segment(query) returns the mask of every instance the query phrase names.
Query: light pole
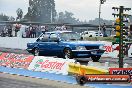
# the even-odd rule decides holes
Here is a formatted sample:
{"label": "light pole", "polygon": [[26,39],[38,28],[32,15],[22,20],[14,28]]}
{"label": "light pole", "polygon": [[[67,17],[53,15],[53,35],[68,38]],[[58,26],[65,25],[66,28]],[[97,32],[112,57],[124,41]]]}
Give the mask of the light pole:
{"label": "light pole", "polygon": [[105,4],[103,3],[107,1],[105,0],[100,0],[99,5],[99,25],[98,36],[100,36],[101,30],[100,31],[101,27],[100,19],[101,11],[101,4]]}
{"label": "light pole", "polygon": [[51,10],[51,24],[53,21],[53,16],[52,7]]}

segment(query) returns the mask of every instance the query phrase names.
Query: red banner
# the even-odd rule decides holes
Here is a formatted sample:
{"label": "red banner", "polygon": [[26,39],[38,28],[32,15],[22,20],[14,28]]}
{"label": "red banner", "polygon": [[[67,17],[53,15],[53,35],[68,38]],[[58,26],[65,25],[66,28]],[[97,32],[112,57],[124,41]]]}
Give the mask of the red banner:
{"label": "red banner", "polygon": [[6,66],[18,68],[23,68],[27,69],[32,61],[34,57],[34,56],[22,54],[6,53],[0,53],[0,66]]}
{"label": "red banner", "polygon": [[115,82],[116,84],[117,82],[122,83],[120,82],[126,83],[130,82],[130,76],[128,75],[110,75],[106,74],[108,75],[86,75],[85,77],[87,78],[87,82],[97,82],[110,83],[108,82],[113,83]]}
{"label": "red banner", "polygon": [[131,83],[132,81],[132,68],[109,68],[110,74],[117,75],[130,75]]}

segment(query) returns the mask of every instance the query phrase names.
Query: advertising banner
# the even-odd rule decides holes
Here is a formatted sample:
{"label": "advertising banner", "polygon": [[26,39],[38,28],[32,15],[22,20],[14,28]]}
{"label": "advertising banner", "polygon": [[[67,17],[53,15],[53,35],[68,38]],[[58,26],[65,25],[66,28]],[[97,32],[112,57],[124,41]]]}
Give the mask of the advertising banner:
{"label": "advertising banner", "polygon": [[77,83],[81,84],[82,79],[84,83],[130,83],[130,76],[128,75],[114,75],[110,74],[112,75],[106,74],[108,75],[104,74],[96,75],[97,74],[93,75],[88,75],[90,74],[86,75],[77,75],[76,78]]}
{"label": "advertising banner", "polygon": [[[112,42],[102,42],[106,45],[104,45],[105,50],[106,50],[102,56],[103,57],[107,57],[118,58],[119,50],[115,50],[116,47],[120,45],[118,44],[116,44],[112,45]],[[131,43],[130,48],[128,51],[128,57],[132,57],[132,45]]]}
{"label": "advertising banner", "polygon": [[89,82],[113,82],[111,83],[117,82],[121,83],[122,82],[126,82],[126,83],[130,82],[130,76],[128,75],[86,75],[88,83]]}
{"label": "advertising banner", "polygon": [[17,68],[22,68],[27,69],[29,65],[34,57],[35,56],[21,54],[7,53],[1,53],[0,56],[0,66],[5,66]]}
{"label": "advertising banner", "polygon": [[113,54],[113,47],[112,42],[105,42],[107,41],[101,43],[105,44],[104,45],[105,51],[103,55],[101,56],[104,57],[117,57],[118,53],[116,50]]}
{"label": "advertising banner", "polygon": [[132,68],[109,68],[110,74],[117,75],[130,75],[130,79],[132,83]]}
{"label": "advertising banner", "polygon": [[61,58],[48,57],[40,56],[36,56],[30,65],[28,69],[31,70],[36,71],[47,72],[59,74],[59,73],[66,74],[69,72],[67,71],[68,69],[68,63],[71,62],[76,62],[73,60],[69,60]]}

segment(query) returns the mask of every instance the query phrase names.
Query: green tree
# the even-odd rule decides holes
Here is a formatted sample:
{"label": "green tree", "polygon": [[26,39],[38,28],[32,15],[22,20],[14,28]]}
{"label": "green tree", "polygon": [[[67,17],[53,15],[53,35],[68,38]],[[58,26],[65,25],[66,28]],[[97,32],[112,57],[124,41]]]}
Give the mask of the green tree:
{"label": "green tree", "polygon": [[65,20],[64,15],[66,15],[62,12],[61,11],[58,15],[58,17],[57,22],[62,23],[64,23]]}
{"label": "green tree", "polygon": [[0,21],[8,21],[9,20],[9,16],[7,16],[4,14],[0,14]]}
{"label": "green tree", "polygon": [[57,22],[60,23],[72,23],[77,24],[75,23],[80,23],[79,19],[75,19],[77,18],[73,17],[75,15],[71,12],[66,11],[64,12],[59,12]]}
{"label": "green tree", "polygon": [[18,8],[16,11],[17,15],[16,21],[17,19],[21,20],[23,16],[23,12],[22,9]]}
{"label": "green tree", "polygon": [[12,16],[10,16],[9,19],[9,21],[15,21],[15,18]]}
{"label": "green tree", "polygon": [[55,6],[55,1],[53,0],[29,0],[29,3],[28,12],[25,16],[25,19],[29,19],[27,20],[31,21],[46,22],[55,22],[56,13]]}

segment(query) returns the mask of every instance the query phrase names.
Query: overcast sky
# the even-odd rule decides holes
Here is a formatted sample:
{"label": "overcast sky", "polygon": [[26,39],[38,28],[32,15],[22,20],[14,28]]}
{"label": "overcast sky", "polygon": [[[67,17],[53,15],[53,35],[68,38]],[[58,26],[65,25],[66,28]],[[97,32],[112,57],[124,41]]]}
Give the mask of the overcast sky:
{"label": "overcast sky", "polygon": [[[85,20],[90,21],[88,20],[92,20],[99,17],[98,14],[99,16],[99,1],[101,0],[55,0],[56,8],[57,12],[64,11],[66,10],[67,11],[74,13],[74,17],[78,18],[83,21]],[[27,9],[29,5],[28,4],[29,0],[0,0],[0,13],[3,13],[9,16],[13,16],[16,17],[16,12],[17,8],[21,8],[23,11],[25,16],[26,12],[27,14]],[[101,14],[101,18],[111,20],[115,19],[114,18],[112,15],[112,13],[115,11],[111,9],[113,8],[111,7],[118,7],[122,5],[123,6],[127,7],[132,8],[132,0],[106,0],[106,1],[103,5],[102,3]],[[129,12],[128,13],[132,15],[132,10]]]}

